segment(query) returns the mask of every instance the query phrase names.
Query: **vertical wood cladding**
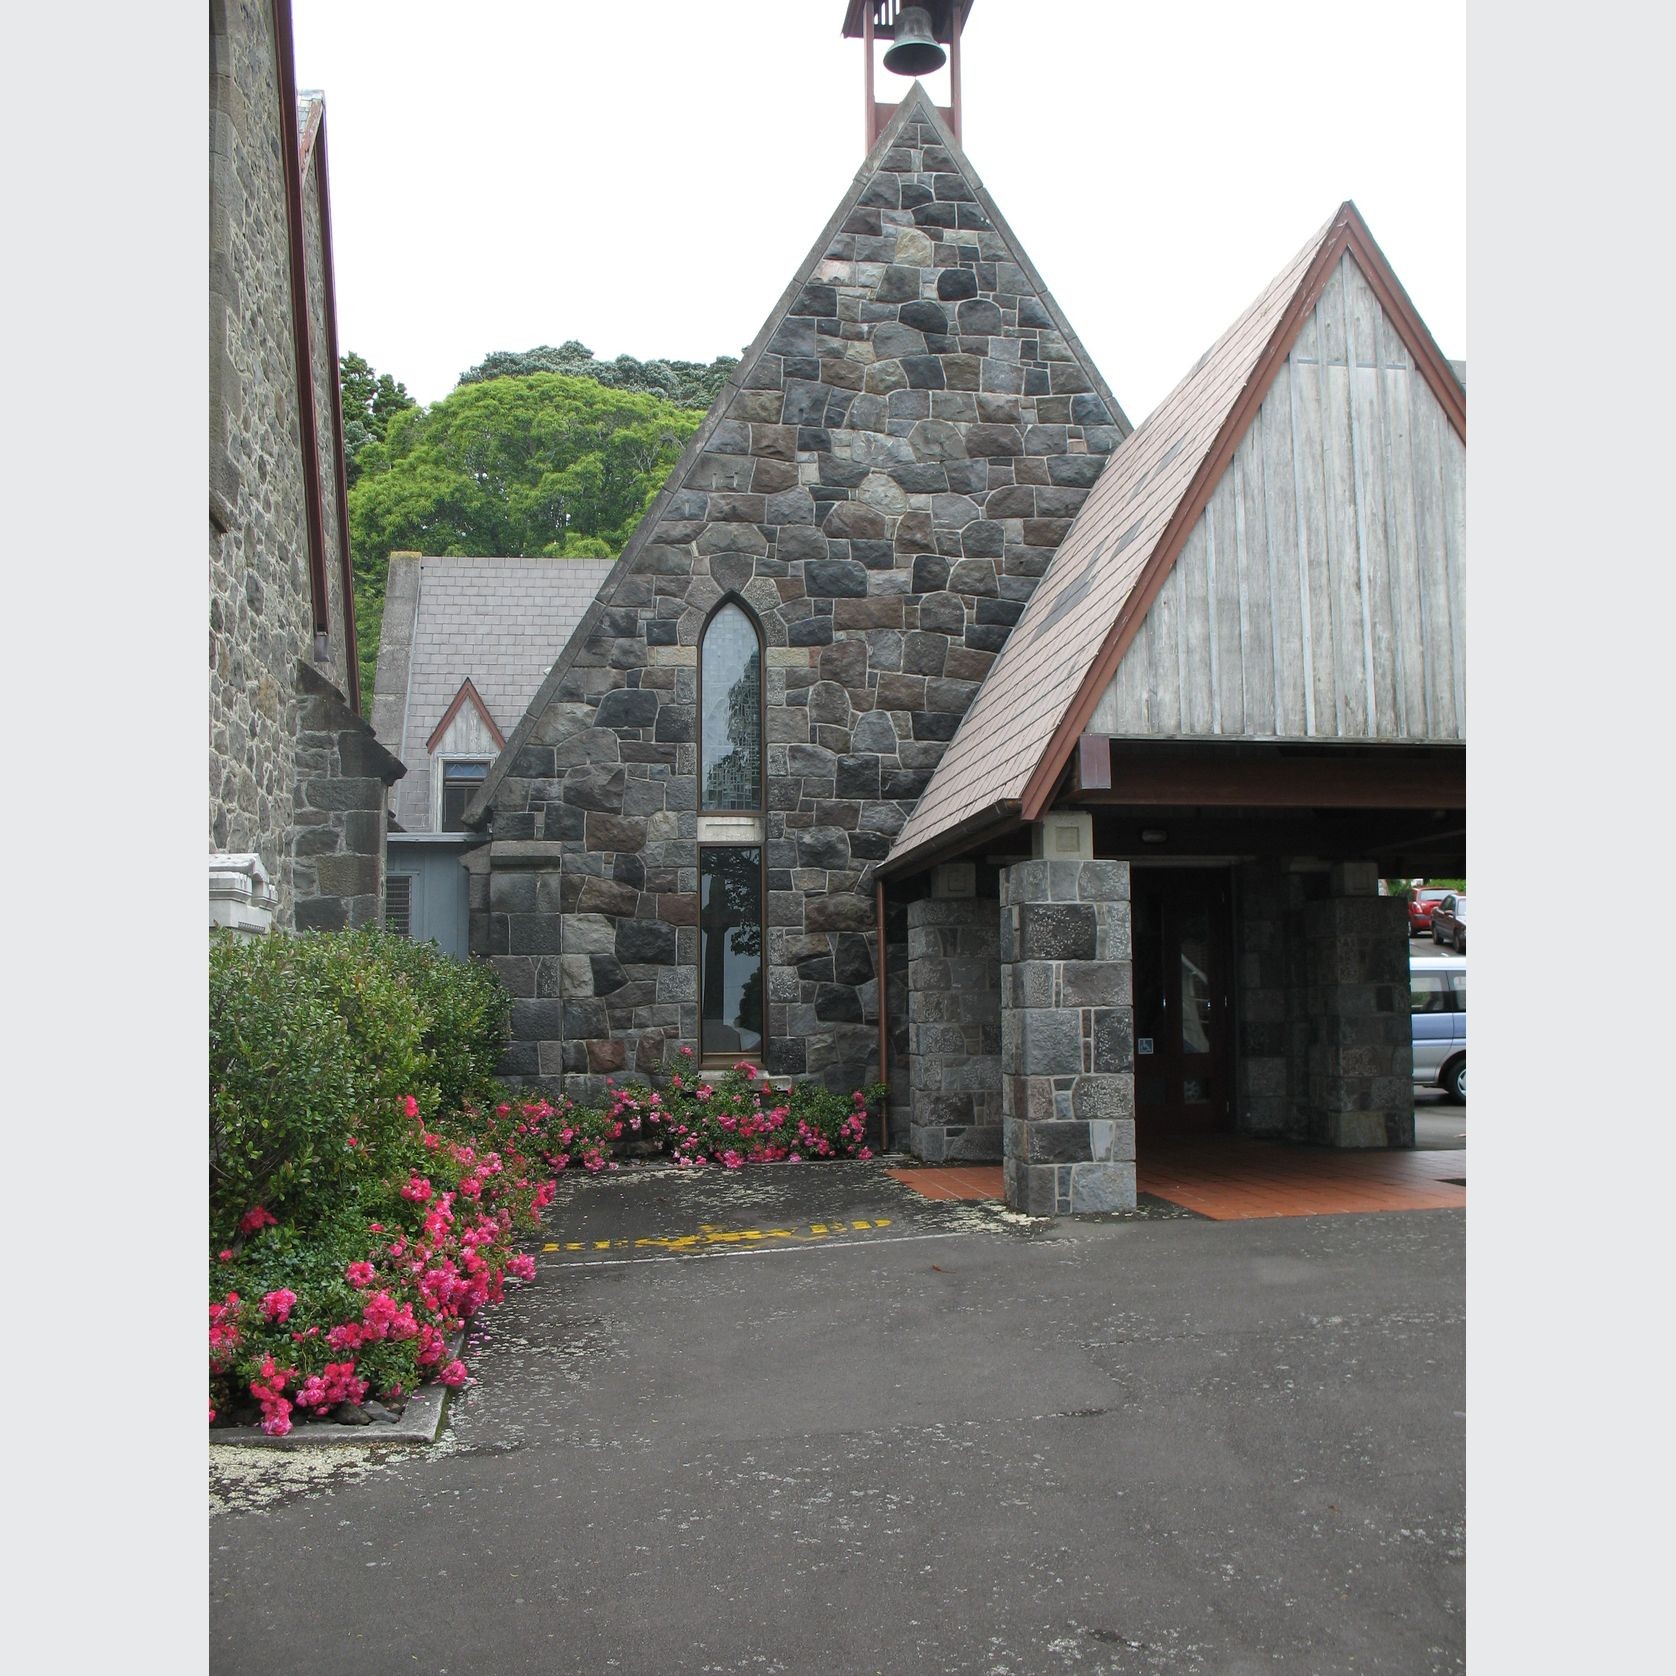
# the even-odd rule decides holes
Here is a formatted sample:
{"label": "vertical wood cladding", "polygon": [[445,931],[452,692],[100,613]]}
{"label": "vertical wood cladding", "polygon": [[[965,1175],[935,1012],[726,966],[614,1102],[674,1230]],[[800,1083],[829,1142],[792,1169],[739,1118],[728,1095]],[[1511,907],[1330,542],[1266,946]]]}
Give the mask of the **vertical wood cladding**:
{"label": "vertical wood cladding", "polygon": [[1120,736],[1464,741],[1464,445],[1352,257],[1344,255],[1090,719],[1090,730]]}

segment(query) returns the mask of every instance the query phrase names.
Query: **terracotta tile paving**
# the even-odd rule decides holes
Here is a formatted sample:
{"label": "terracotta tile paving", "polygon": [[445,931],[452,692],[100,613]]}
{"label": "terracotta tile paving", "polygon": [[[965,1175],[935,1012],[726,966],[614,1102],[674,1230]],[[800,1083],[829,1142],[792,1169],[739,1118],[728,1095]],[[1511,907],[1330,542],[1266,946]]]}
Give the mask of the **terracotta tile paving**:
{"label": "terracotta tile paving", "polygon": [[1465,1207],[1466,1190],[1447,1179],[1466,1177],[1465,1151],[1339,1151],[1231,1136],[1219,1136],[1196,1142],[1140,1142],[1137,1189],[1217,1220]]}
{"label": "terracotta tile paving", "polygon": [[[1219,1136],[1200,1141],[1142,1142],[1137,1170],[1137,1190],[1217,1220],[1465,1207],[1466,1190],[1447,1179],[1466,1177],[1465,1151],[1335,1151],[1232,1136]],[[963,1165],[890,1168],[885,1172],[927,1198],[945,1200],[1002,1199],[1001,1166]]]}
{"label": "terracotta tile paving", "polygon": [[1000,1200],[1004,1194],[1002,1168],[998,1165],[964,1165],[960,1166],[929,1166],[914,1168],[890,1168],[885,1172],[927,1198],[939,1200]]}

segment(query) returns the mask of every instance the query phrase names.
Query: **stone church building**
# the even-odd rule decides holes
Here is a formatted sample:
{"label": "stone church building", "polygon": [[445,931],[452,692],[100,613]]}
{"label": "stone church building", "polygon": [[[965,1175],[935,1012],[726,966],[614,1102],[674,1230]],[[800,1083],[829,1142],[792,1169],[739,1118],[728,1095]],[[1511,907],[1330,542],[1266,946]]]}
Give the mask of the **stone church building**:
{"label": "stone church building", "polygon": [[1412,1144],[1406,934],[1399,904],[1375,894],[1378,876],[1464,870],[1464,393],[1352,205],[1344,205],[1136,431],[936,110],[915,83],[546,676],[462,818],[486,838],[488,865],[471,878],[470,939],[516,996],[507,1073],[595,1099],[609,1077],[662,1078],[687,1046],[713,1067],[748,1058],[774,1075],[891,1086],[890,1139],[930,1159],[1004,1159],[1009,1203],[1042,1214],[1133,1205],[1137,1149],[1151,1138],[1228,1129],[1350,1146]]}
{"label": "stone church building", "polygon": [[289,0],[212,0],[210,11],[209,144],[209,858],[211,922],[243,931],[334,929],[377,922],[382,912],[386,790],[405,772],[360,714],[339,393],[324,100],[295,88]]}

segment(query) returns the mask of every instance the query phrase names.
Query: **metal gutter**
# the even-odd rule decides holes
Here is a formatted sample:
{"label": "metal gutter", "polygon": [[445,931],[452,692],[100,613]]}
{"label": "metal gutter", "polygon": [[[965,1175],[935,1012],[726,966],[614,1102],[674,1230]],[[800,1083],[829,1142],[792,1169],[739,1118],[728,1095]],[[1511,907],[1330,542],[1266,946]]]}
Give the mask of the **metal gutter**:
{"label": "metal gutter", "polygon": [[309,565],[316,662],[325,655],[329,632],[329,603],[315,405],[311,336],[308,314],[301,171],[290,0],[271,0],[280,96],[281,158],[285,189],[293,332],[298,378],[298,418],[302,448]]}

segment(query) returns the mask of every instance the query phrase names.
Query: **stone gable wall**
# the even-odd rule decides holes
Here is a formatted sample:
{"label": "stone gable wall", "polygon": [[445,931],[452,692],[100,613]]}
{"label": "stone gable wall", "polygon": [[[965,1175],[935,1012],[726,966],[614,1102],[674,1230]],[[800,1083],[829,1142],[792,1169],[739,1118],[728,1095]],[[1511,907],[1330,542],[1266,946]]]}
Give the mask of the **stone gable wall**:
{"label": "stone gable wall", "polygon": [[[473,940],[519,996],[509,1074],[567,1080],[572,1094],[593,1097],[607,1073],[655,1074],[697,1036],[697,810],[695,710],[698,638],[709,611],[734,592],[759,616],[767,646],[768,1070],[853,1087],[878,1074],[873,869],[883,859],[1121,432],[1080,360],[933,127],[907,122],[756,358],[748,361],[646,542],[601,593],[603,610],[521,743],[492,799],[492,875],[473,906]],[[893,980],[906,971],[906,943],[889,951]]]}

